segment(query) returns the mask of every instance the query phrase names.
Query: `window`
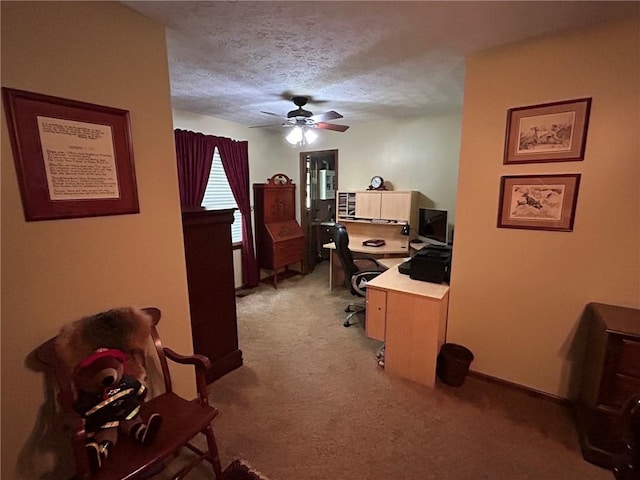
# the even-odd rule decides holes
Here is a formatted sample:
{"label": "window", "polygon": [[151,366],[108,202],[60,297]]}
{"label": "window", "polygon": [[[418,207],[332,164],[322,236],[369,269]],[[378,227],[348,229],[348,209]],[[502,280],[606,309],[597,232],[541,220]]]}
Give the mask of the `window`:
{"label": "window", "polygon": [[234,221],[231,226],[232,242],[242,242],[242,234],[241,215],[239,211],[222,164],[220,156],[217,147],[215,147],[212,165],[204,197],[201,206],[218,209],[236,208],[234,215]]}

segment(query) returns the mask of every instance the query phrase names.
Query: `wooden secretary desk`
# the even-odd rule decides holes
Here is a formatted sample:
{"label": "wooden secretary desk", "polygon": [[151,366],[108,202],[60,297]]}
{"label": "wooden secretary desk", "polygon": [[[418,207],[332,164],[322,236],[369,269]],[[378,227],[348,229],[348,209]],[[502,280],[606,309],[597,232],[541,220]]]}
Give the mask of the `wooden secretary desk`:
{"label": "wooden secretary desk", "polygon": [[272,275],[265,280],[272,280],[273,286],[277,288],[278,274],[283,278],[301,273],[301,271],[289,269],[291,265],[298,263],[300,268],[304,253],[304,233],[301,227],[295,219],[295,186],[290,178],[284,174],[278,173],[269,178],[265,184],[253,184],[256,243],[256,254],[259,267],[271,271]]}

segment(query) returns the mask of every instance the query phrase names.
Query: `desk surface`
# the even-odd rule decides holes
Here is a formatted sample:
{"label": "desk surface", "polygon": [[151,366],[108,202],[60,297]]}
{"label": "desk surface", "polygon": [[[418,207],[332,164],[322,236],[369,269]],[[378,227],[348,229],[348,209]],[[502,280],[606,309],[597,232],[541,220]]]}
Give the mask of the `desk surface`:
{"label": "desk surface", "polygon": [[393,266],[383,273],[367,283],[367,288],[371,287],[375,287],[386,290],[391,290],[439,299],[444,298],[449,290],[449,285],[426,282],[412,279],[407,275],[400,273],[397,266]]}
{"label": "desk surface", "polygon": [[[357,235],[350,235],[349,240],[349,249],[353,252],[373,254],[380,254],[384,255],[389,254],[404,254],[409,255],[409,251],[406,240],[385,239],[386,244],[382,246],[378,247],[363,246],[362,242],[371,238],[372,237],[368,237]],[[323,247],[331,250],[335,250],[335,243],[331,242],[323,245]]]}
{"label": "desk surface", "polygon": [[376,259],[378,263],[382,264],[384,266],[389,269],[398,267],[401,263],[405,262],[409,257],[393,257],[391,258],[382,258]]}

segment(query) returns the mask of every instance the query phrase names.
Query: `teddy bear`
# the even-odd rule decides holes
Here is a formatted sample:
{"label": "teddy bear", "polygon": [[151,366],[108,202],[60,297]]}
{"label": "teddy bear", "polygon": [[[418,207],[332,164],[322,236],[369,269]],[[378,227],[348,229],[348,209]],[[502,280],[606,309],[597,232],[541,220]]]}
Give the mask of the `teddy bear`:
{"label": "teddy bear", "polygon": [[142,309],[126,307],[113,309],[84,317],[64,325],[56,339],[56,352],[74,386],[75,410],[85,419],[85,430],[90,438],[86,446],[91,469],[98,470],[117,441],[119,431],[132,436],[143,444],[148,446],[154,439],[162,422],[161,415],[153,414],[144,423],[138,414],[140,404],[147,392],[146,380],[145,353],[150,337],[153,318]]}
{"label": "teddy bear", "polygon": [[146,387],[133,376],[127,374],[126,354],[118,349],[99,348],[80,362],[74,371],[72,379],[77,393],[73,408],[85,419],[85,430],[89,442],[85,445],[90,467],[94,471],[98,470],[117,442],[119,432],[128,435],[143,445],[150,445],[154,440],[162,423],[162,417],[156,413],[151,414],[145,424],[139,414],[141,403],[147,392]]}
{"label": "teddy bear", "polygon": [[143,383],[146,379],[145,355],[151,332],[153,321],[150,315],[142,309],[131,307],[113,309],[84,317],[64,325],[56,339],[56,352],[66,369],[66,373],[70,375],[79,363],[99,348],[108,348],[117,349],[127,354],[127,363],[130,373]]}

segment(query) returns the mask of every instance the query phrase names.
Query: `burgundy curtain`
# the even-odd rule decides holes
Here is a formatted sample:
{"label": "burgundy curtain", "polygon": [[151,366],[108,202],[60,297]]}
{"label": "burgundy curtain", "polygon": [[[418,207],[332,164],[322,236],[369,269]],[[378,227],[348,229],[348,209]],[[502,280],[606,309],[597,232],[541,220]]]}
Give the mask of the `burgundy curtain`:
{"label": "burgundy curtain", "polygon": [[184,130],[177,129],[174,131],[175,139],[181,207],[200,207],[203,200],[211,168],[216,141],[216,137]]}
{"label": "burgundy curtain", "polygon": [[242,229],[243,239],[241,252],[242,256],[242,276],[244,285],[248,287],[256,287],[259,283],[259,271],[255,255],[253,235],[251,224],[251,211],[249,191],[248,141],[236,141],[228,138],[214,137],[228,181],[242,217]]}

